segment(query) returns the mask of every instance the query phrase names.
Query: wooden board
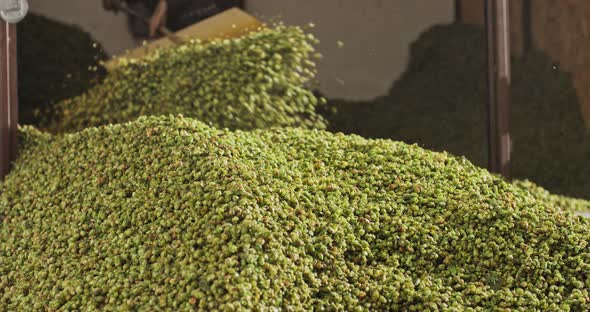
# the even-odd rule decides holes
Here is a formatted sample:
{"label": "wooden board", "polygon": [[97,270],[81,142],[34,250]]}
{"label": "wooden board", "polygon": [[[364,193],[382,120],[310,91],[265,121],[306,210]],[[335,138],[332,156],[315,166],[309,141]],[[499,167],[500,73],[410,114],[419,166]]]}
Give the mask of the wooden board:
{"label": "wooden board", "polygon": [[[242,36],[250,32],[258,30],[265,26],[262,22],[238,8],[232,8],[183,29],[174,34],[184,40],[191,39],[211,40],[217,38],[234,38]],[[142,46],[129,51],[120,56],[127,59],[137,59],[158,48],[168,47],[176,44],[166,37],[152,41]],[[107,70],[111,70],[117,66],[118,62],[118,58],[114,58],[104,63]]]}

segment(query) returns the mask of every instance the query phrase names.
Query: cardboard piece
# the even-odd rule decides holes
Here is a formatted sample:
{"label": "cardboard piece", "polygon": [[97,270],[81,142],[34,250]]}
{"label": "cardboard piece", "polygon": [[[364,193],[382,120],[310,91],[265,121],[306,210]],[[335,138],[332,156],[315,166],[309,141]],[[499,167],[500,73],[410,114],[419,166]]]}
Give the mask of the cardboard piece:
{"label": "cardboard piece", "polygon": [[[259,30],[264,27],[264,23],[243,11],[238,8],[232,8],[183,29],[174,34],[183,40],[195,39],[208,40],[219,38],[235,38],[240,37],[250,32]],[[165,48],[176,44],[167,37],[163,37],[129,51],[118,57],[129,59],[137,59],[141,58],[148,53],[158,48]],[[110,71],[118,65],[118,58],[114,58],[104,63],[105,68]]]}

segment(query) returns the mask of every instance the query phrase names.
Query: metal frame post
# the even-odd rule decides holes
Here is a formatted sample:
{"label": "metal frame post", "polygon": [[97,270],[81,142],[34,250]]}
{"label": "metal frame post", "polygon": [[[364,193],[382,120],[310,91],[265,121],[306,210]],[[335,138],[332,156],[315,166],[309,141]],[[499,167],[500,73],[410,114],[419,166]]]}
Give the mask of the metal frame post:
{"label": "metal frame post", "polygon": [[488,120],[489,124],[488,132],[489,148],[489,171],[499,173],[507,179],[511,179],[511,161],[512,145],[510,133],[510,86],[511,80],[510,55],[509,5],[508,0],[486,0],[485,11],[487,34],[489,106]]}
{"label": "metal frame post", "polygon": [[525,53],[530,51],[533,47],[533,43],[532,16],[532,0],[523,0],[522,18],[523,24],[523,49]]}
{"label": "metal frame post", "polygon": [[5,176],[9,173],[12,162],[16,160],[17,155],[18,137],[18,99],[17,95],[18,91],[17,78],[17,39],[16,24],[12,24],[0,20],[0,119],[0,179],[4,180]]}

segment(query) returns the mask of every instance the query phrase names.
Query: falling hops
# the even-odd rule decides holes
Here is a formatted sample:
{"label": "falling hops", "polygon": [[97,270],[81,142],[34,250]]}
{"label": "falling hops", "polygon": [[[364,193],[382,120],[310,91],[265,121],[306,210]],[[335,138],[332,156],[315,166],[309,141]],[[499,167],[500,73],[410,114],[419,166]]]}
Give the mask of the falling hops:
{"label": "falling hops", "polygon": [[314,78],[316,70],[314,61],[322,56],[314,51],[318,40],[298,27],[279,26],[251,33],[241,38],[216,40],[209,42],[191,41],[179,46],[156,50],[140,60],[126,60],[109,73],[103,82],[80,96],[60,102],[53,119],[46,122],[46,129],[54,133],[78,131],[87,127],[129,121],[144,115],[184,114],[220,128],[247,130],[279,126],[291,126],[309,128],[326,129],[326,120],[315,111],[323,102],[314,96],[307,86]]}

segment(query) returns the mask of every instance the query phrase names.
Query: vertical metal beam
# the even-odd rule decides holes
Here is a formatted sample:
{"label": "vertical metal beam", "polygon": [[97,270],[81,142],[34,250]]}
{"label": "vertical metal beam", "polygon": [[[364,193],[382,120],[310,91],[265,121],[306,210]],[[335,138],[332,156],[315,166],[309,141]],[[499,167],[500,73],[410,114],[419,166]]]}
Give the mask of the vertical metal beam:
{"label": "vertical metal beam", "polygon": [[0,179],[3,179],[9,173],[12,162],[17,158],[18,118],[17,77],[16,25],[0,21]]}
{"label": "vertical metal beam", "polygon": [[4,179],[9,170],[10,158],[10,135],[9,116],[10,114],[7,85],[6,83],[7,79],[7,46],[8,40],[7,25],[4,21],[0,20],[0,179]]}
{"label": "vertical metal beam", "polygon": [[523,49],[525,53],[530,51],[533,47],[533,42],[532,19],[532,0],[523,0],[522,16],[523,38]]}
{"label": "vertical metal beam", "polygon": [[454,3],[455,22],[462,22],[462,0],[455,0]]}
{"label": "vertical metal beam", "polygon": [[7,45],[8,55],[8,62],[9,67],[7,71],[8,78],[7,85],[8,83],[9,97],[10,117],[9,122],[11,145],[10,159],[11,163],[17,160],[18,152],[18,126],[19,120],[18,107],[18,79],[17,75],[18,71],[17,48],[17,24],[8,24],[8,37],[9,41]]}
{"label": "vertical metal beam", "polygon": [[489,120],[488,136],[489,144],[489,170],[502,175],[507,179],[511,179],[511,156],[512,146],[510,132],[510,85],[511,81],[510,58],[509,0],[486,0],[485,11],[487,32],[488,56]]}
{"label": "vertical metal beam", "polygon": [[488,75],[487,79],[488,85],[488,112],[487,116],[488,126],[488,169],[492,172],[497,172],[497,143],[495,139],[496,127],[497,125],[495,109],[496,97],[496,71],[497,65],[495,49],[496,45],[495,19],[494,10],[495,12],[494,0],[485,0],[484,11],[486,30],[487,47],[488,67]]}

